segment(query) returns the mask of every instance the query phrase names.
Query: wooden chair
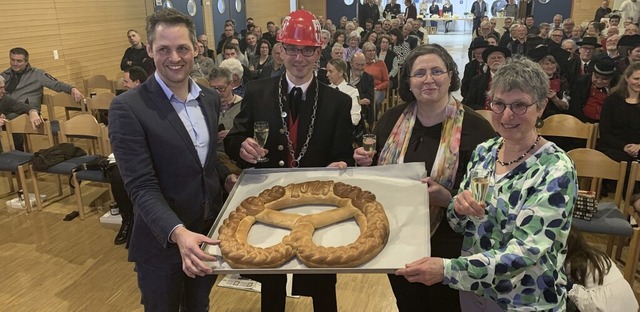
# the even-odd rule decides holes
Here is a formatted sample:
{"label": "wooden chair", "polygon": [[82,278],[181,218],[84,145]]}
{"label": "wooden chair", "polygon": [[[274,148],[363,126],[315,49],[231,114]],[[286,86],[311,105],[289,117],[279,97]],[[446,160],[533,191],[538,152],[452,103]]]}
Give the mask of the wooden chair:
{"label": "wooden chair", "polygon": [[[81,181],[89,181],[109,184],[102,170],[73,170],[82,164],[96,159],[105,154],[103,129],[107,129],[103,125],[98,123],[96,119],[90,115],[86,114],[77,116],[67,121],[61,122],[60,127],[60,142],[67,142],[71,139],[83,139],[88,141],[87,149],[88,155],[72,159],[56,166],[61,166],[58,174],[62,174],[71,175],[71,186],[73,186],[79,215],[81,220],[85,220],[85,212],[82,198]],[[109,192],[110,197],[110,185],[108,185]],[[61,188],[58,193],[61,194]]]}
{"label": "wooden chair", "polygon": [[[626,261],[623,274],[628,282],[633,286],[636,268],[640,257],[640,228],[636,226],[637,227],[633,227],[633,231],[627,252]],[[631,197],[633,196],[635,184],[640,181],[640,165],[638,162],[634,161],[631,166],[630,175],[629,175],[624,203],[624,215],[625,219],[629,218],[633,218],[637,224],[640,224],[640,214],[635,210],[631,201]],[[621,241],[619,241],[616,251],[616,257],[618,260],[621,256],[622,248],[625,244]]]}
{"label": "wooden chair", "polygon": [[492,126],[495,131],[495,126],[493,125],[492,118],[494,114],[494,112],[490,110],[483,109],[479,109],[474,112],[476,112],[486,119]]}
{"label": "wooden chair", "polygon": [[[627,162],[616,162],[601,152],[593,149],[583,148],[579,148],[569,151],[567,154],[574,162],[578,177],[585,178],[590,180],[590,190],[596,191],[596,198],[600,198],[601,179],[609,179],[617,182],[615,195],[613,202],[602,202],[598,204],[598,211],[590,221],[573,218],[573,226],[583,232],[587,232],[607,235],[609,236],[606,250],[607,254],[612,256],[614,241],[616,237],[633,237],[637,234],[623,214],[622,197],[627,166]],[[630,253],[627,258],[631,260],[634,256]],[[625,276],[629,281],[629,278],[633,279],[633,276]],[[626,263],[631,263],[628,259]]]}
{"label": "wooden chair", "polygon": [[108,91],[115,93],[113,87],[113,83],[107,79],[105,75],[95,75],[83,80],[84,88],[85,92],[86,92],[85,96],[90,97],[92,93],[96,93]]}
{"label": "wooden chair", "polygon": [[55,107],[62,107],[64,108],[66,120],[70,119],[69,111],[85,111],[85,106],[81,103],[75,101],[71,95],[64,93],[58,93],[53,95],[49,94],[45,95],[46,99],[45,102],[47,105],[48,114],[51,120],[58,120],[58,119],[55,113]]}
{"label": "wooden chair", "polygon": [[108,111],[112,101],[115,97],[115,94],[111,92],[99,92],[94,96],[87,99],[87,108],[97,119],[102,121],[106,123],[102,117],[106,118],[106,114],[101,116],[101,111]]}
{"label": "wooden chair", "polygon": [[[28,142],[32,136],[45,136],[47,140],[48,146],[52,146],[54,143],[50,122],[46,121],[36,129],[33,129],[28,115],[25,114],[18,117],[5,123],[9,139],[10,151],[0,154],[0,171],[13,173],[17,173],[18,182],[23,192],[26,211],[31,212],[31,204],[30,195],[26,181],[26,171],[32,179],[32,184],[38,210],[42,210],[42,204],[34,170],[31,162],[33,158],[33,151],[28,150],[25,152],[15,150],[15,144],[13,140],[13,134],[24,134]],[[12,175],[9,175],[9,179],[10,193],[15,192]],[[27,147],[34,146],[30,141]]]}
{"label": "wooden chair", "polygon": [[585,148],[595,148],[597,129],[595,125],[590,123],[585,123],[578,119],[570,115],[564,114],[556,114],[545,119],[543,127],[539,129],[539,133],[543,136],[553,136],[580,139],[585,139],[587,142]]}
{"label": "wooden chair", "polygon": [[115,94],[120,94],[117,92],[126,90],[126,88],[124,84],[124,77],[120,77],[115,80],[111,82],[113,83],[112,90],[113,90]]}

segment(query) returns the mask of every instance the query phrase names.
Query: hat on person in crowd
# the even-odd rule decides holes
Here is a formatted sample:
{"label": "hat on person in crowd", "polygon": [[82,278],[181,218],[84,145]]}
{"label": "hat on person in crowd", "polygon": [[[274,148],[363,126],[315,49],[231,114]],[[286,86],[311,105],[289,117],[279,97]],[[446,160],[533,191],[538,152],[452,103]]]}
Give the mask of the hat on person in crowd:
{"label": "hat on person in crowd", "polygon": [[640,34],[636,34],[632,35],[625,35],[621,37],[618,43],[618,47],[622,46],[625,47],[634,48],[640,46]]}
{"label": "hat on person in crowd", "polygon": [[483,51],[482,56],[484,62],[486,65],[489,55],[494,52],[499,52],[503,53],[505,58],[511,57],[512,54],[510,50],[505,47],[499,46],[489,46],[488,48]]}
{"label": "hat on person in crowd", "polygon": [[296,10],[285,17],[282,24],[281,31],[278,37],[278,41],[287,44],[303,46],[311,46],[320,47],[322,46],[321,27],[319,22],[311,12],[304,10]]}
{"label": "hat on person in crowd", "polygon": [[600,58],[596,61],[590,63],[594,63],[593,66],[593,72],[597,73],[603,76],[612,76],[616,75],[617,71],[616,63],[615,62],[612,58],[608,56],[603,56],[605,57]]}
{"label": "hat on person in crowd", "polygon": [[537,47],[528,51],[526,55],[530,59],[535,62],[539,62],[545,57],[550,55],[553,56],[549,47],[544,45],[541,45]]}
{"label": "hat on person in crowd", "polygon": [[478,48],[485,48],[489,46],[489,43],[483,38],[485,37],[478,36],[480,37],[476,37],[472,42],[469,47],[469,51],[472,51]]}
{"label": "hat on person in crowd", "polygon": [[576,43],[579,46],[588,45],[593,46],[596,48],[602,47],[602,45],[598,43],[598,41],[596,37],[592,37],[588,36],[589,37],[584,37],[582,40]]}

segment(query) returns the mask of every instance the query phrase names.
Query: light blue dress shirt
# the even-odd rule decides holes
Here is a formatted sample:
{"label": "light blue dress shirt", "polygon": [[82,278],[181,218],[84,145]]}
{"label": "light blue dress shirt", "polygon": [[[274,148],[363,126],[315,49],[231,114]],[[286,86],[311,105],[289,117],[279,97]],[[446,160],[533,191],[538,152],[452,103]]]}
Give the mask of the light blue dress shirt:
{"label": "light blue dress shirt", "polygon": [[204,115],[200,107],[197,99],[201,91],[200,87],[190,78],[190,90],[186,100],[184,102],[177,98],[174,94],[162,80],[157,73],[154,73],[156,79],[183,123],[193,143],[199,157],[202,166],[204,166],[208,151],[210,138]]}

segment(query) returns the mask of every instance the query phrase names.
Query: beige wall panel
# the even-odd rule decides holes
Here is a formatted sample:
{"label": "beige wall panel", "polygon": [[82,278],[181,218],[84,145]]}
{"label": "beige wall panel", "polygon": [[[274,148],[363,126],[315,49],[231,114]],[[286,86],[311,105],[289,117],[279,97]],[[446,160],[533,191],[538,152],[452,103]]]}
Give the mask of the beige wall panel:
{"label": "beige wall panel", "polygon": [[600,5],[601,7],[602,1],[588,0],[574,0],[572,10],[572,18],[576,25],[581,25],[585,21],[591,21],[594,17],[595,12]]}
{"label": "beige wall panel", "polygon": [[[129,46],[126,36],[126,31],[132,28],[137,29],[143,38],[147,38],[144,30],[145,18],[153,7],[153,0],[24,0],[11,2],[0,0],[0,12],[3,12],[3,23],[13,26],[3,29],[3,39],[0,43],[0,69],[9,67],[8,51],[13,47],[20,46],[26,48],[30,54],[30,62],[33,66],[44,69],[57,78],[83,89],[82,80],[94,74],[103,74],[112,79],[121,75],[119,64],[125,49]],[[54,61],[53,50],[58,50],[59,59]]]}
{"label": "beige wall panel", "polygon": [[325,17],[326,19],[326,1],[308,0],[299,0],[298,3],[298,7],[300,8],[304,7],[303,8],[311,12],[316,16],[321,15]]}
{"label": "beige wall panel", "polygon": [[[260,0],[246,0],[247,17],[253,17],[255,24],[261,27],[263,32],[267,32],[266,25],[268,21],[272,21],[278,25],[280,24],[280,19],[289,14],[289,1],[279,0],[272,1]],[[245,28],[245,21],[238,21],[239,25],[238,27],[240,31]]]}

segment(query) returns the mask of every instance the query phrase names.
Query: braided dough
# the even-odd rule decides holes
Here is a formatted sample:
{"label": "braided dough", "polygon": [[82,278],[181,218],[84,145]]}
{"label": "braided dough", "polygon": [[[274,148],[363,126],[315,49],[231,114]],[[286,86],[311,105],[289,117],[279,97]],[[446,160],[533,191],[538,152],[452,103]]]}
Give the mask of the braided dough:
{"label": "braided dough", "polygon": [[[296,256],[308,267],[356,267],[372,259],[384,248],[389,236],[389,223],[383,208],[372,193],[344,183],[329,181],[312,181],[307,182],[274,187],[246,199],[232,212],[219,229],[220,248],[225,261],[233,268],[272,268],[280,266]],[[317,246],[312,240],[313,232],[319,228],[346,220],[353,217],[357,223],[361,233],[355,242],[344,246],[334,247]],[[292,229],[290,235],[285,236],[281,242],[273,246],[262,248],[251,245],[246,240],[251,227],[256,221],[284,228]],[[292,207],[311,204],[335,205],[337,208],[310,215],[302,215],[282,212],[278,210]]]}

